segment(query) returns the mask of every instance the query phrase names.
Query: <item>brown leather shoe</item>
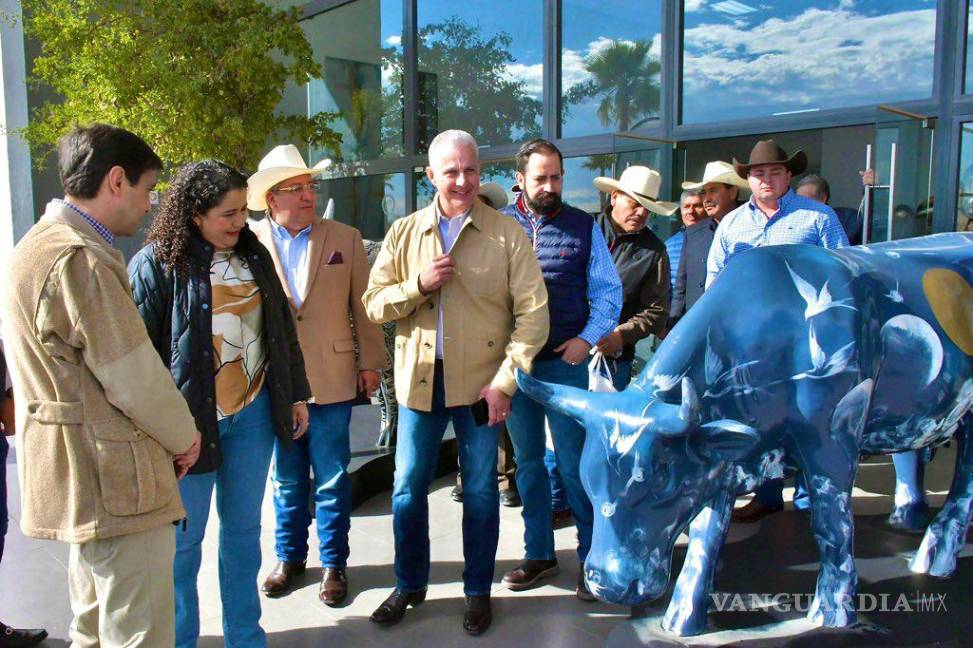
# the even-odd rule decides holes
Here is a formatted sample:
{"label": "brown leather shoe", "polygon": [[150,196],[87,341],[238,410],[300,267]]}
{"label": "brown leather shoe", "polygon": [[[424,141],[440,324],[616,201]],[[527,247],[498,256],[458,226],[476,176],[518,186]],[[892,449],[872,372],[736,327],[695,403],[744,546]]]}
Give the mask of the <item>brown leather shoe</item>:
{"label": "brown leather shoe", "polygon": [[573,517],[570,509],[564,509],[560,510],[552,511],[552,529],[557,530],[569,526],[573,524]]}
{"label": "brown leather shoe", "polygon": [[734,509],[731,515],[731,520],[735,522],[742,522],[749,523],[756,522],[767,516],[782,510],[782,504],[771,506],[765,504],[754,498],[749,503],[742,507]]}
{"label": "brown leather shoe", "polygon": [[504,575],[503,582],[509,590],[518,591],[526,590],[535,586],[541,579],[556,575],[558,571],[557,559],[547,560],[528,560],[523,561],[515,568]]}
{"label": "brown leather shoe", "polygon": [[370,619],[372,622],[384,625],[389,625],[400,622],[404,615],[408,606],[416,607],[424,601],[426,594],[425,589],[414,592],[405,592],[395,589],[389,597],[371,614]]}
{"label": "brown leather shoe", "polygon": [[585,581],[583,568],[579,571],[576,592],[577,599],[587,602],[592,602],[597,600],[595,596],[590,591]]}
{"label": "brown leather shoe", "polygon": [[323,568],[322,579],[319,588],[319,600],[326,605],[330,607],[335,607],[344,601],[347,595],[347,578],[344,568]]}
{"label": "brown leather shoe", "polygon": [[277,565],[267,577],[262,585],[260,589],[267,597],[274,597],[284,595],[292,588],[294,579],[305,572],[306,565],[304,561],[279,561]]}

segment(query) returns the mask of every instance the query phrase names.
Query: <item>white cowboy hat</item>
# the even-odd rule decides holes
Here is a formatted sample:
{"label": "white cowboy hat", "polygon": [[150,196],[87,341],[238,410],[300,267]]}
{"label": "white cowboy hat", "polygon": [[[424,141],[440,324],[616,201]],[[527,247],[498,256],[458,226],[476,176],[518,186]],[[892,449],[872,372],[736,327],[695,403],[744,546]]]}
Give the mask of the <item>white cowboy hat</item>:
{"label": "white cowboy hat", "polygon": [[665,216],[671,215],[680,207],[676,204],[657,200],[658,195],[661,184],[661,175],[647,166],[628,166],[617,181],[607,177],[596,177],[593,182],[596,188],[600,191],[607,193],[618,190],[631,197],[651,212]]}
{"label": "white cowboy hat", "polygon": [[716,182],[738,187],[742,189],[749,189],[749,183],[738,175],[731,164],[721,161],[714,161],[706,164],[702,180],[698,182],[687,181],[682,183],[681,188],[687,191],[695,191],[700,190],[707,184]]}
{"label": "white cowboy hat", "polygon": [[248,209],[255,211],[262,211],[267,209],[266,194],[272,187],[290,178],[305,175],[317,176],[330,166],[332,161],[326,158],[317,163],[314,167],[308,167],[296,146],[290,144],[275,146],[259,163],[257,172],[248,178]]}
{"label": "white cowboy hat", "polygon": [[488,200],[493,209],[497,210],[501,209],[509,204],[509,200],[506,192],[501,185],[494,182],[488,182],[480,185],[478,194]]}

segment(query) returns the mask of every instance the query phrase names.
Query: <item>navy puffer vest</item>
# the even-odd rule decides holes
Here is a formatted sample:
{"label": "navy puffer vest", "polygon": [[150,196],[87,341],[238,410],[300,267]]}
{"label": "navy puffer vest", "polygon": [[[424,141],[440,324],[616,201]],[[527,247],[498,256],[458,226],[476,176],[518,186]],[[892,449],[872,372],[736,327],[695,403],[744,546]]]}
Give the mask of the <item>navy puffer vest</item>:
{"label": "navy puffer vest", "polygon": [[591,243],[593,219],[588,213],[565,204],[554,217],[545,217],[538,224],[527,214],[522,198],[500,211],[518,220],[532,243],[547,287],[550,318],[550,331],[547,343],[537,357],[541,359],[553,356],[552,350],[564,342],[580,334],[588,322],[589,310],[587,295],[588,280],[587,271],[591,254]]}

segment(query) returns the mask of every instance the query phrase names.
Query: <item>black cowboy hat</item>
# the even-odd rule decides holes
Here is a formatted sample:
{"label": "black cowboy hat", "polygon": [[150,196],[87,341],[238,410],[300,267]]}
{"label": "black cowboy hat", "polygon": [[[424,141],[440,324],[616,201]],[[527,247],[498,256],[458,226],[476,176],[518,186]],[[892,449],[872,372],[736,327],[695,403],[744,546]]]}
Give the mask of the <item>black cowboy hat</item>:
{"label": "black cowboy hat", "polygon": [[747,178],[750,170],[754,166],[770,164],[783,164],[794,176],[802,173],[807,167],[807,157],[805,153],[799,150],[792,156],[788,157],[786,152],[772,139],[758,141],[752,150],[749,161],[745,164],[733,158],[733,168],[740,177]]}

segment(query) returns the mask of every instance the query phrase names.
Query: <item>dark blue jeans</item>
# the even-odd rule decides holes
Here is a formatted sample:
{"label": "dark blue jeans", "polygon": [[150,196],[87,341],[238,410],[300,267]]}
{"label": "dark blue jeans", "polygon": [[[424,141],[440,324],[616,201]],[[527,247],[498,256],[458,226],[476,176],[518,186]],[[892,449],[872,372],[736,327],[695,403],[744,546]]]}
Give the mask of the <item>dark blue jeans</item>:
{"label": "dark blue jeans", "polygon": [[456,436],[463,487],[463,545],[465,565],[463,576],[465,594],[469,596],[489,594],[492,586],[499,533],[499,495],[496,473],[499,426],[476,426],[468,406],[445,407],[442,364],[437,363],[434,377],[432,409],[427,413],[400,405],[392,502],[397,588],[405,593],[425,589],[429,580],[430,560],[428,492],[438,462],[439,450],[447,425],[451,419]]}
{"label": "dark blue jeans", "polygon": [[274,502],[276,521],[276,554],[280,561],[305,561],[308,553],[308,529],[311,519],[308,503],[311,492],[311,475],[313,471],[315,517],[322,568],[345,568],[349,554],[348,539],[351,509],[351,483],[347,472],[350,459],[349,428],[352,406],[350,401],[324,405],[308,404],[310,420],[306,435],[294,442],[290,451],[284,450],[279,440],[275,441]]}
{"label": "dark blue jeans", "polygon": [[266,386],[255,400],[238,412],[219,421],[222,463],[216,471],[185,476],[178,485],[187,515],[185,524],[177,528],[174,567],[176,648],[195,648],[199,633],[199,608],[197,581],[201,558],[201,547],[207,523],[213,491],[215,486],[217,512],[219,516],[219,577],[222,606],[224,642],[227,648],[265,648],[267,644],[265,634],[259,623],[261,612],[256,580],[261,563],[260,532],[261,507],[275,438],[271,413],[270,398]]}
{"label": "dark blue jeans", "polygon": [[8,514],[6,484],[6,461],[8,454],[9,445],[5,437],[0,433],[0,559],[2,559],[4,547],[4,541],[8,526]]}
{"label": "dark blue jeans", "polygon": [[[526,559],[546,560],[555,558],[553,533],[550,482],[544,463],[545,445],[544,421],[546,416],[551,431],[557,468],[564,484],[569,505],[578,530],[578,556],[583,563],[590,547],[593,519],[592,506],[580,482],[580,460],[585,438],[585,430],[573,419],[553,411],[548,411],[540,404],[518,391],[514,397],[507,425],[515,451],[518,490],[522,498],[525,529]],[[559,358],[535,361],[532,375],[539,380],[587,389],[588,381],[587,364],[570,365]]]}

